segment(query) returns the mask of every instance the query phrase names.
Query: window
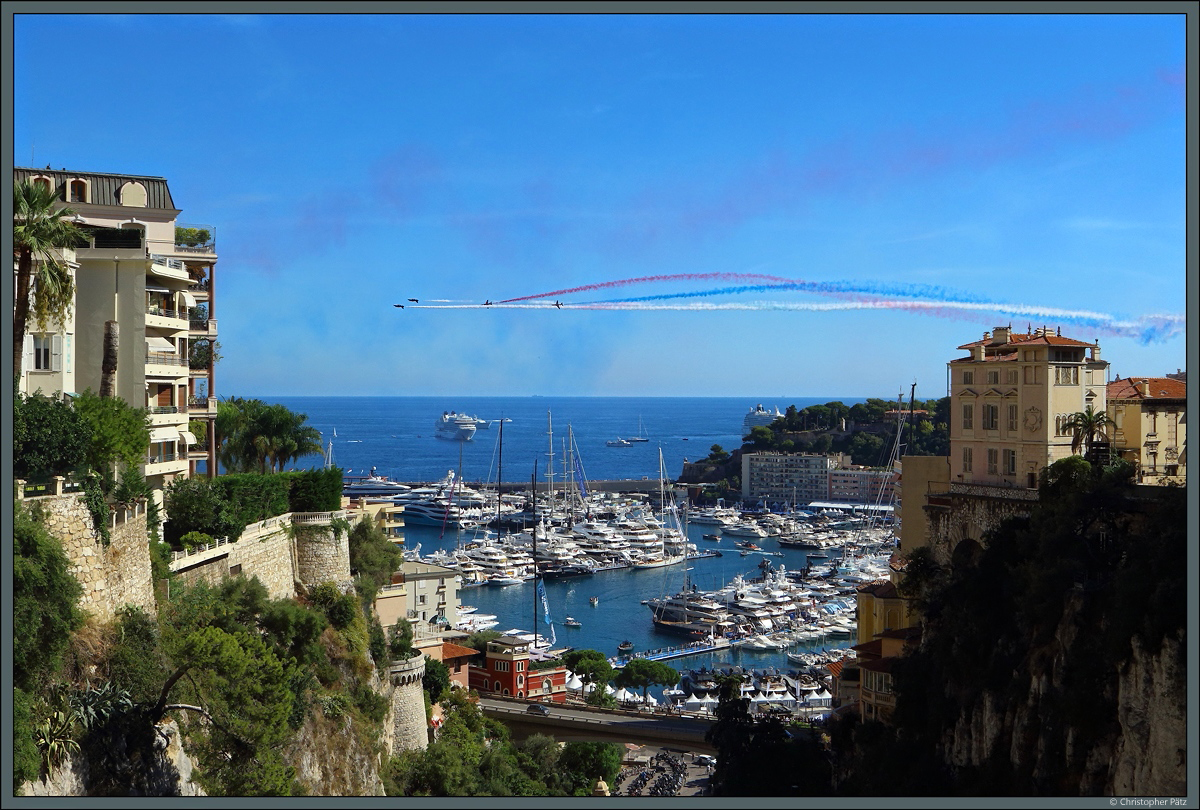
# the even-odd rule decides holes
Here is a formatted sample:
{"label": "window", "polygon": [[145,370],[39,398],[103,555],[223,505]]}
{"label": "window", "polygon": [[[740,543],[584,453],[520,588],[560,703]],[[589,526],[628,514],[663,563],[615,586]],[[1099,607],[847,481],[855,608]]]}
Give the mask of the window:
{"label": "window", "polygon": [[964,404],[962,407],[962,426],[963,430],[973,430],[973,405],[969,404]]}
{"label": "window", "polygon": [[988,475],[997,475],[999,467],[999,451],[995,448],[987,448],[987,457]]}
{"label": "window", "polygon": [[1072,419],[1071,415],[1065,414],[1058,414],[1055,418],[1055,436],[1065,436],[1072,435],[1072,431],[1070,424]]}
{"label": "window", "polygon": [[1018,406],[1015,404],[1009,404],[1007,408],[1008,415],[1007,418],[1007,430],[1010,432],[1016,432],[1018,429]]}
{"label": "window", "polygon": [[1055,383],[1061,385],[1073,385],[1078,384],[1078,367],[1074,366],[1055,366]]}
{"label": "window", "polygon": [[519,671],[523,671],[525,662],[523,661],[519,661],[517,662],[516,663],[516,670]]}
{"label": "window", "polygon": [[33,361],[31,366],[32,370],[47,371],[51,370],[51,336],[47,335],[34,335],[32,340],[33,346]]}
{"label": "window", "polygon": [[544,692],[549,693],[552,688],[552,683],[551,679],[547,678],[543,680],[542,687]]}
{"label": "window", "polygon": [[968,473],[972,472],[973,452],[973,448],[969,447],[964,447],[962,450],[962,469],[964,473]]}
{"label": "window", "polygon": [[999,384],[1000,375],[1000,371],[987,371],[987,383],[990,385],[995,385]]}
{"label": "window", "polygon": [[1010,385],[1017,385],[1019,381],[1019,372],[1015,369],[1006,370],[1006,383]]}
{"label": "window", "polygon": [[87,202],[87,183],[80,179],[71,180],[70,187],[70,202]]}
{"label": "window", "polygon": [[964,385],[973,385],[974,374],[973,371],[963,371],[962,376],[962,381]]}
{"label": "window", "polygon": [[417,596],[417,604],[422,605],[426,604],[426,596],[423,594]]}
{"label": "window", "polygon": [[524,687],[524,675],[518,675],[516,681],[517,687]]}
{"label": "window", "polygon": [[1016,453],[1014,450],[1006,449],[1003,452],[1003,475],[1015,475],[1016,467]]}
{"label": "window", "polygon": [[48,191],[52,189],[51,183],[49,179],[45,177],[38,177],[33,179],[33,185]]}
{"label": "window", "polygon": [[493,671],[500,672],[508,672],[510,668],[510,662],[501,660],[497,660],[493,662]]}
{"label": "window", "polygon": [[983,407],[983,429],[988,430],[998,430],[998,421],[999,409],[998,405],[990,404],[985,404]]}

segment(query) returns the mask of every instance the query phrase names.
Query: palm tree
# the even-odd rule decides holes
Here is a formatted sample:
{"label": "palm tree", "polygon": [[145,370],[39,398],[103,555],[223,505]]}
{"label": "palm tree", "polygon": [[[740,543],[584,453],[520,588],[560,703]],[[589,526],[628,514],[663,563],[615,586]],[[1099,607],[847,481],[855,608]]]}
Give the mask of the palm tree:
{"label": "palm tree", "polygon": [[314,428],[305,424],[306,415],[293,412],[281,404],[269,405],[257,399],[244,399],[235,397],[218,403],[217,426],[219,446],[218,457],[227,470],[234,472],[244,472],[257,469],[261,473],[282,471],[287,461],[295,461],[304,456],[320,454],[322,450],[320,433]]}
{"label": "palm tree", "polygon": [[1108,440],[1106,429],[1111,423],[1105,413],[1095,411],[1093,405],[1088,404],[1084,411],[1072,414],[1065,425],[1073,434],[1071,449],[1077,455],[1081,446],[1085,449],[1085,457],[1091,453],[1093,443],[1097,440]]}
{"label": "palm tree", "polygon": [[66,207],[59,207],[55,194],[48,184],[20,181],[13,186],[14,208],[13,240],[16,269],[13,335],[13,375],[21,374],[24,342],[32,302],[32,313],[39,328],[44,328],[54,320],[63,320],[74,300],[74,284],[69,270],[58,251],[86,243],[81,230],[72,219],[76,212]]}

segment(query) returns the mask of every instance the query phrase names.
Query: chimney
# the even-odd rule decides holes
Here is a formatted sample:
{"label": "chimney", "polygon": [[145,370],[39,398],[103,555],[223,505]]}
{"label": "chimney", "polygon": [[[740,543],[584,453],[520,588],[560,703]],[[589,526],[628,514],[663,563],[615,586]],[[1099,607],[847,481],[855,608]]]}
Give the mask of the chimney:
{"label": "chimney", "polygon": [[1101,350],[1098,342],[1092,346],[1090,351],[1091,357],[1092,362],[1099,362],[1101,359]]}
{"label": "chimney", "polygon": [[1147,379],[1141,379],[1136,385],[1137,389],[1141,396],[1145,397],[1149,396],[1149,383]]}
{"label": "chimney", "polygon": [[995,345],[1005,344],[1010,342],[1010,331],[1009,327],[996,326],[993,331],[992,344]]}

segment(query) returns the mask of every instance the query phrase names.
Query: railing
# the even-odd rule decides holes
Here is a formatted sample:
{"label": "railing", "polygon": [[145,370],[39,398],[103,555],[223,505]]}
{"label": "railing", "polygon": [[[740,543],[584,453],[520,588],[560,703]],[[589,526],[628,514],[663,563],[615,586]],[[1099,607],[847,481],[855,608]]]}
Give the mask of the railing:
{"label": "railing", "polygon": [[172,269],[182,270],[186,270],[186,267],[181,260],[174,259],[170,259],[159,254],[150,254],[150,260],[154,263],[166,266]]}
{"label": "railing", "polygon": [[176,319],[183,319],[184,315],[177,310],[151,305],[146,307],[146,314],[151,315]]}
{"label": "railing", "polygon": [[146,365],[154,364],[161,365],[187,365],[188,359],[176,354],[171,354],[156,352],[147,352]]}
{"label": "railing", "polygon": [[176,244],[174,247],[175,252],[186,253],[208,254],[215,253],[215,243],[210,243],[206,245],[196,246],[188,246]]}
{"label": "railing", "polygon": [[189,329],[193,331],[207,331],[209,322],[209,319],[201,319],[197,320],[193,319],[189,319]]}
{"label": "railing", "polygon": [[207,293],[209,289],[209,283],[207,279],[204,280],[190,285],[189,284],[188,291],[193,292],[202,292]]}
{"label": "railing", "polygon": [[190,396],[188,400],[188,404],[189,408],[193,408],[207,409],[210,397]]}
{"label": "railing", "polygon": [[955,494],[1006,499],[1026,500],[1037,501],[1039,496],[1037,490],[1020,486],[1010,480],[1003,483],[989,484],[958,482],[950,482],[950,493]]}
{"label": "railing", "polygon": [[168,462],[172,462],[176,460],[176,453],[172,452],[168,452],[155,456],[147,456],[146,464],[154,464]]}
{"label": "railing", "polygon": [[212,543],[200,544],[192,548],[181,551],[171,551],[171,562],[173,562],[208,551],[216,549],[232,542],[227,538],[218,538]]}
{"label": "railing", "polygon": [[152,414],[172,414],[182,412],[178,406],[159,406],[152,406],[145,409]]}
{"label": "railing", "polygon": [[291,513],[291,520],[293,524],[309,525],[314,524],[327,524],[336,519],[345,519],[347,513],[343,510],[331,512],[299,513]]}

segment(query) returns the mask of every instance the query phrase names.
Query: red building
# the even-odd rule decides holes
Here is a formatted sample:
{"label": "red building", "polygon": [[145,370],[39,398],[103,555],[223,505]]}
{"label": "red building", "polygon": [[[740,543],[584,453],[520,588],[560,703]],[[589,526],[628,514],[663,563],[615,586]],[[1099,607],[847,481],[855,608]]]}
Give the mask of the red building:
{"label": "red building", "polygon": [[481,694],[489,694],[548,702],[564,703],[566,699],[566,669],[562,665],[534,670],[531,669],[531,642],[522,638],[505,636],[489,641],[482,666],[471,662],[469,669],[469,687]]}

